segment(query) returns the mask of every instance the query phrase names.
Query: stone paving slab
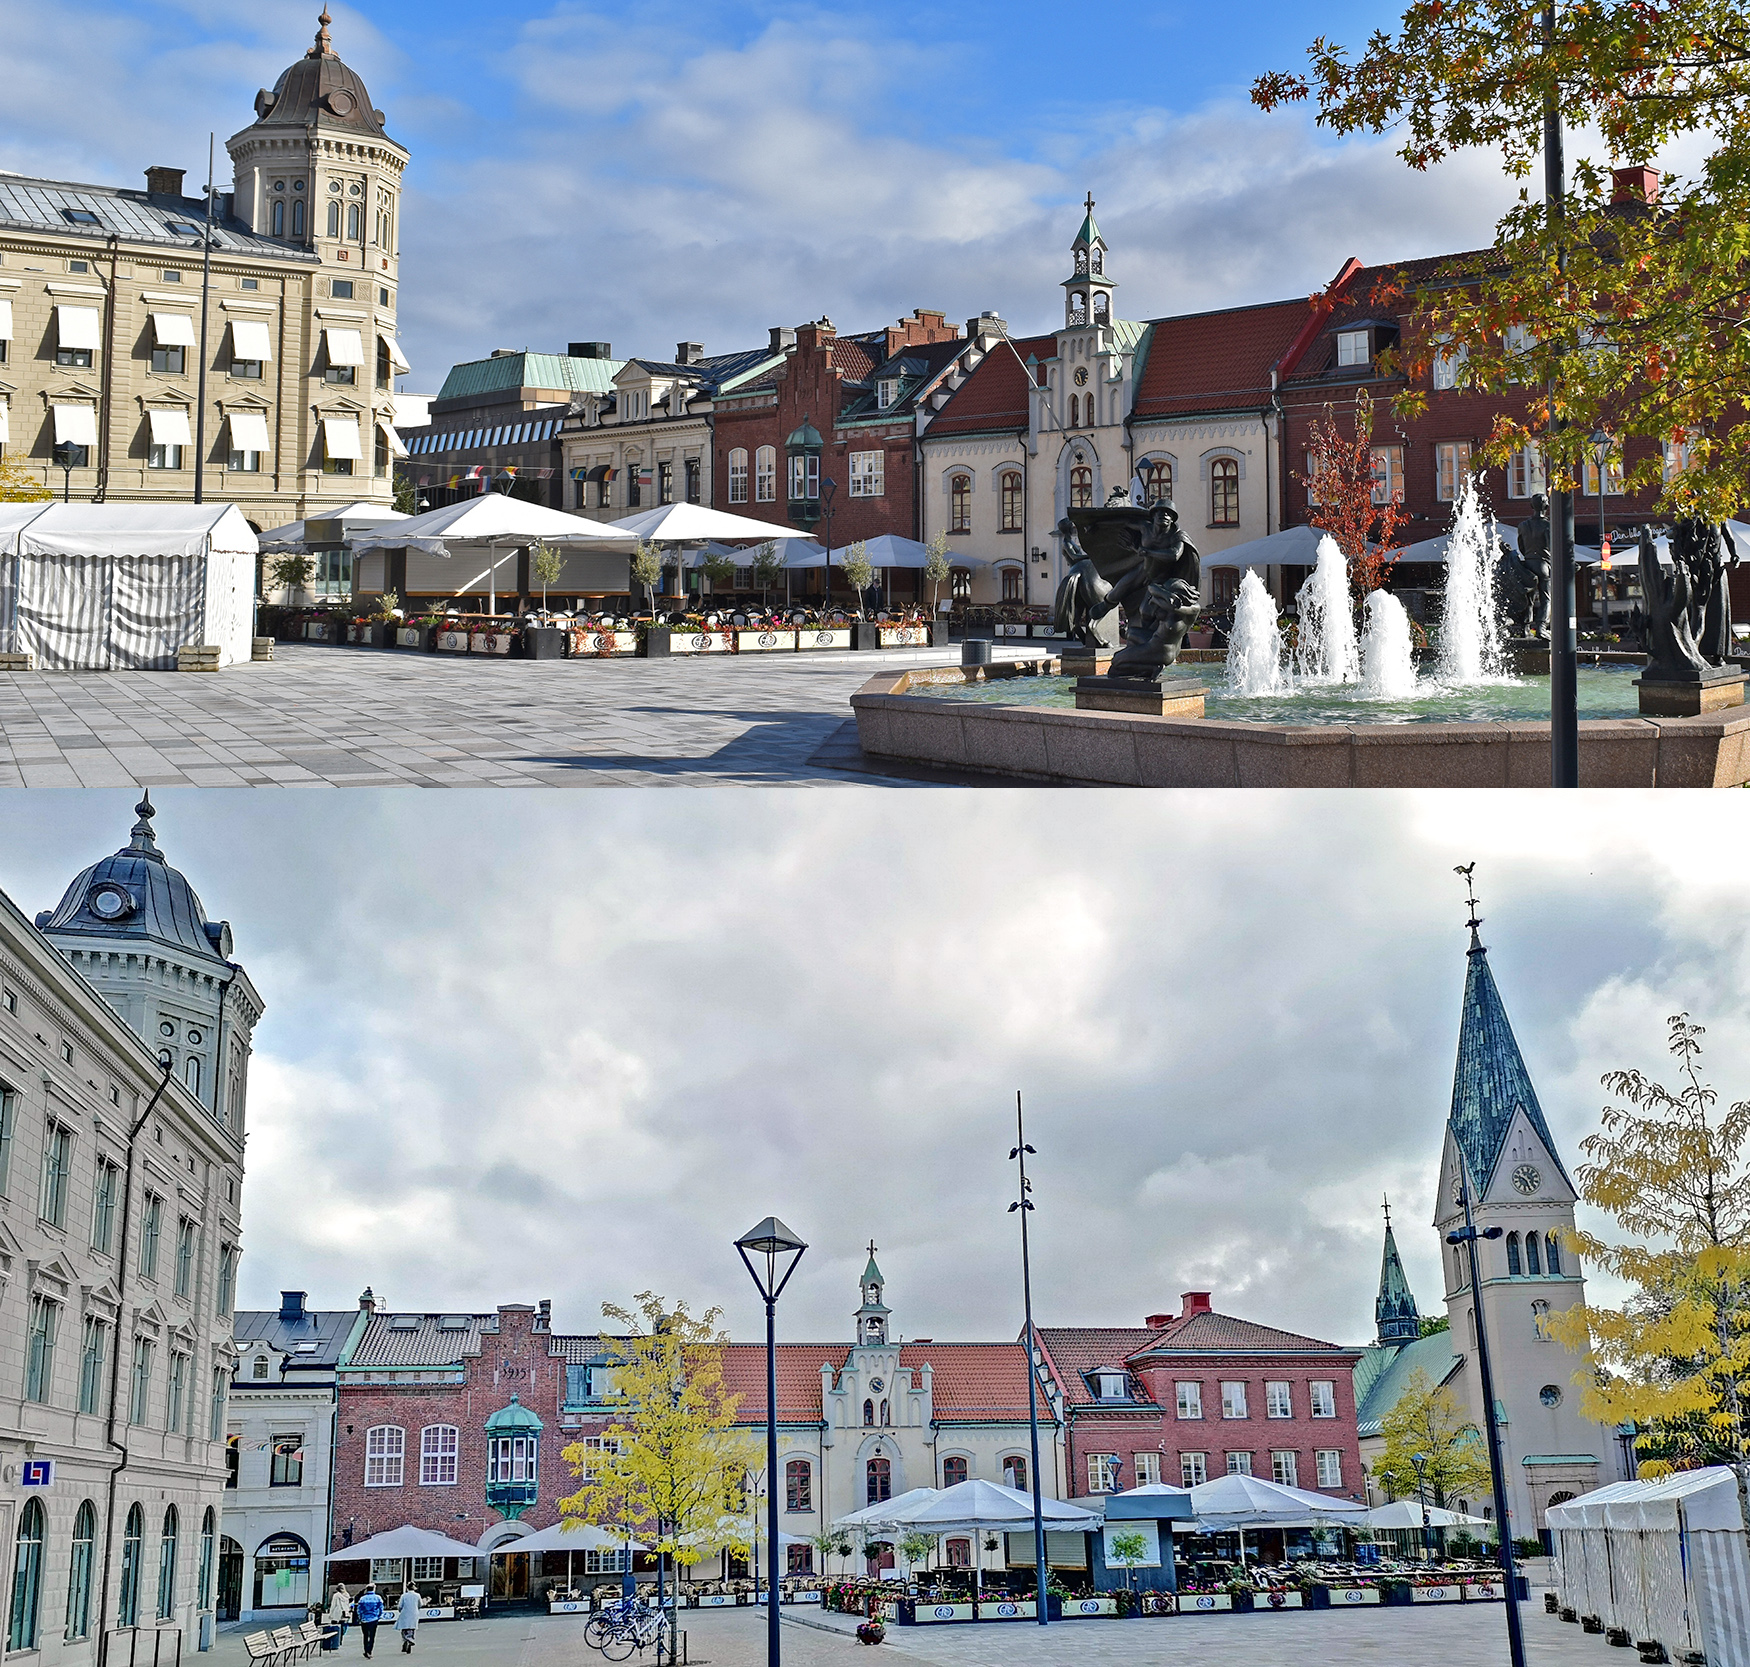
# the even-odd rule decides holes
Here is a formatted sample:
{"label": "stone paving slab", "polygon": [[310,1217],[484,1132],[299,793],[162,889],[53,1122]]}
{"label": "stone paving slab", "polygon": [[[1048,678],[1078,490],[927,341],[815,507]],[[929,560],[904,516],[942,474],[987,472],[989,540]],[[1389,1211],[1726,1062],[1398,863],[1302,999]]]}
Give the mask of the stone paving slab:
{"label": "stone paving slab", "polygon": [[231,667],[215,675],[164,673],[0,673],[0,787],[216,786],[531,787],[758,785],[941,785],[942,777],[899,768],[887,773],[843,746],[850,696],[875,669],[957,662],[958,650],[739,659],[501,661],[277,643],[275,661]]}

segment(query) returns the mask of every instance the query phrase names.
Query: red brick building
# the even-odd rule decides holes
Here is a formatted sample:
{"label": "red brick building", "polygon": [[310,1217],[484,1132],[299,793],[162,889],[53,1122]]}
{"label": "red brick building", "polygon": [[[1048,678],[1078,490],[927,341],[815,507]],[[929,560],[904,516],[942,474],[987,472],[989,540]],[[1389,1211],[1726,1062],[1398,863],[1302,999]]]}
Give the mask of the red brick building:
{"label": "red brick building", "polygon": [[1155,1482],[1188,1486],[1230,1472],[1252,1474],[1304,1489],[1359,1500],[1365,1497],[1351,1372],[1360,1352],[1213,1311],[1207,1291],[1185,1293],[1180,1315],[1152,1314],[1141,1327],[1041,1327],[1040,1337],[1064,1405],[1072,1492],[1093,1494]]}

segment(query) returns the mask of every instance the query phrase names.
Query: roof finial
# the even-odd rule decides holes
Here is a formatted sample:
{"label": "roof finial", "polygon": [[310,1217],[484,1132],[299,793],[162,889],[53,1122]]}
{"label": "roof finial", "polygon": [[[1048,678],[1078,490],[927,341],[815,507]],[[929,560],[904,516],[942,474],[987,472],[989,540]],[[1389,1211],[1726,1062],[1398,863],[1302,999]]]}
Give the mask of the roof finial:
{"label": "roof finial", "polygon": [[1090,190],[1084,205],[1087,215],[1091,218],[1095,205],[1095,201]]}
{"label": "roof finial", "polygon": [[872,1238],[868,1246],[868,1254],[873,1261],[877,1250],[877,1244]]}
{"label": "roof finial", "polygon": [[1389,1197],[1382,1195],[1383,1199],[1382,1205],[1385,1221],[1385,1227],[1389,1233],[1391,1226]]}
{"label": "roof finial", "polygon": [[315,44],[307,53],[308,57],[334,56],[329,31],[329,26],[333,20],[325,6],[319,17],[320,26],[315,38]]}
{"label": "roof finial", "polygon": [[156,850],[151,820],[155,813],[147,790],[136,807],[137,820],[131,831],[131,844],[133,849],[151,851]]}
{"label": "roof finial", "polygon": [[1455,866],[1454,872],[1463,877],[1467,890],[1467,906],[1470,914],[1466,924],[1472,933],[1468,953],[1482,953],[1485,947],[1480,943],[1479,929],[1483,919],[1477,914],[1478,900],[1475,894],[1473,877],[1475,865],[1474,859],[1470,864]]}

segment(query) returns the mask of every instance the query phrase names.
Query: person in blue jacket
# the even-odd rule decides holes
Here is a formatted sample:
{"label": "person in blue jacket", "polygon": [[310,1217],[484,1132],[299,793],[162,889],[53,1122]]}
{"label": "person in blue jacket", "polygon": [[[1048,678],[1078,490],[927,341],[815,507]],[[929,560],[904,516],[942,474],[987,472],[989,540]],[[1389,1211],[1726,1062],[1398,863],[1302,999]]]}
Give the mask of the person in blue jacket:
{"label": "person in blue jacket", "polygon": [[385,1606],[373,1583],[367,1586],[356,1602],[354,1609],[354,1617],[362,1636],[364,1657],[368,1659],[372,1657],[376,1632],[385,1612]]}

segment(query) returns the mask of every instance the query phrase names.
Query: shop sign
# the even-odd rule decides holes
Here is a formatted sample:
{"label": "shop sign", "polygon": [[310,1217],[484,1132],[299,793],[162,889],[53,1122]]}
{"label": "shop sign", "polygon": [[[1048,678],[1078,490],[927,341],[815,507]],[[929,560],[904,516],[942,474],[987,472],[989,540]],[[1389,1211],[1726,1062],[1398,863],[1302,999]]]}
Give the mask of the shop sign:
{"label": "shop sign", "polygon": [[915,1619],[918,1624],[971,1621],[975,1618],[973,1603],[935,1603],[918,1602],[915,1607]]}

